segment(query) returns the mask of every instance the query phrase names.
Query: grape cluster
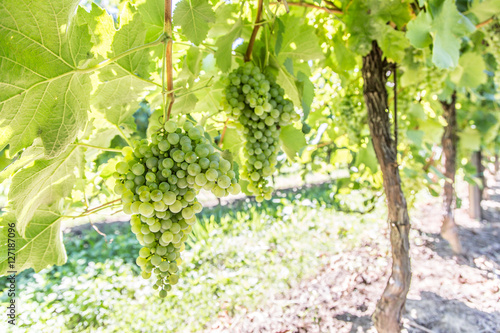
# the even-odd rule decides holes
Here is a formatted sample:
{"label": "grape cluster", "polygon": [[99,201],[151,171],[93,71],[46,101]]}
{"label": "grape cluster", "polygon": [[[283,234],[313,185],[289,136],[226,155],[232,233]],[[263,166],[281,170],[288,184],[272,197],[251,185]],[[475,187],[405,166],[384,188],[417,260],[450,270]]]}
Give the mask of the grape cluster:
{"label": "grape cluster", "polygon": [[209,190],[218,197],[239,193],[240,187],[235,177],[231,162],[223,158],[204,136],[204,129],[186,121],[181,129],[175,121],[167,121],[162,128],[152,135],[151,141],[145,140],[138,142],[135,149],[126,146],[123,150],[124,159],[117,163],[115,172],[116,184],[114,190],[121,197],[124,212],[131,215],[131,228],[142,247],[136,262],[142,269],[142,278],[149,279],[153,273],[157,280],[153,288],[159,291],[160,297],[165,297],[178,280],[178,266],[181,262],[180,254],[184,249],[184,244],[196,220],[195,214],[202,210],[202,206],[197,200],[197,195],[201,189]]}
{"label": "grape cluster", "polygon": [[279,140],[280,128],[298,120],[299,116],[294,110],[293,102],[284,98],[284,90],[270,76],[263,73],[253,63],[247,62],[228,75],[226,84],[224,105],[228,116],[236,120],[244,126],[244,132],[246,143],[244,149],[245,161],[241,174],[241,178],[249,181],[248,190],[256,196],[256,200],[271,199],[272,189],[268,184],[268,179],[274,172],[277,161],[277,155],[279,147]]}

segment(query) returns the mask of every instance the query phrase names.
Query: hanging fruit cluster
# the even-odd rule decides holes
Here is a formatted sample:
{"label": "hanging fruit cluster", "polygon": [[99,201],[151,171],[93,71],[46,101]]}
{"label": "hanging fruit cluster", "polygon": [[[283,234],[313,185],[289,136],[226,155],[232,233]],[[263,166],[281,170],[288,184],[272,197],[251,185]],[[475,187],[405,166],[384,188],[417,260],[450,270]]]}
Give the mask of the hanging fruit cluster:
{"label": "hanging fruit cluster", "polygon": [[181,128],[175,121],[167,121],[159,131],[152,135],[151,141],[145,140],[138,142],[135,148],[127,147],[123,148],[124,160],[117,163],[115,175],[116,179],[115,192],[121,196],[124,212],[132,215],[130,223],[133,231],[142,247],[136,262],[142,269],[142,276],[147,279],[153,276],[157,279],[153,287],[158,290],[161,297],[165,297],[170,289],[179,279],[178,266],[181,262],[180,254],[184,249],[184,244],[196,220],[195,214],[201,212],[202,206],[196,198],[201,188],[211,191],[218,198],[241,192],[231,162],[221,157],[220,152],[215,149],[205,137],[203,128],[186,121]]}
{"label": "hanging fruit cluster", "polygon": [[284,89],[274,82],[273,78],[265,74],[251,62],[247,62],[229,74],[226,84],[224,105],[227,115],[244,126],[245,143],[244,150],[245,161],[241,174],[241,178],[249,181],[248,190],[255,195],[257,201],[271,198],[273,188],[269,184],[268,177],[274,173],[277,161],[277,156],[279,149],[279,142],[280,128],[288,125],[292,122],[299,120],[299,116],[294,110],[293,102],[284,98]]}

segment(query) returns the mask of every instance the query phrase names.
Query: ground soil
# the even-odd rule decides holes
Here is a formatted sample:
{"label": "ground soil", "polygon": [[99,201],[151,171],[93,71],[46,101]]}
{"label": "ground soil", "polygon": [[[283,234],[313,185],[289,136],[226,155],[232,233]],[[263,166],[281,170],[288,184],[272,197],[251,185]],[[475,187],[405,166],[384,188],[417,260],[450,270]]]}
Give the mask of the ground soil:
{"label": "ground soil", "polygon": [[[468,217],[467,185],[462,184],[457,191],[464,200],[461,208],[456,210],[456,221],[459,226],[459,234],[466,253],[456,257],[440,235],[441,204],[437,198],[418,205],[412,211],[411,254],[413,275],[403,320],[403,331],[412,333],[431,332],[439,333],[500,332],[500,181],[490,181],[490,187],[485,196],[483,218],[480,222]],[[216,320],[209,332],[271,332],[275,333],[296,332],[375,332],[370,318],[387,281],[390,262],[386,232],[384,239],[376,234],[358,248],[333,256],[315,277],[303,281],[283,295],[275,296],[255,311],[244,313],[233,318],[222,316]]]}

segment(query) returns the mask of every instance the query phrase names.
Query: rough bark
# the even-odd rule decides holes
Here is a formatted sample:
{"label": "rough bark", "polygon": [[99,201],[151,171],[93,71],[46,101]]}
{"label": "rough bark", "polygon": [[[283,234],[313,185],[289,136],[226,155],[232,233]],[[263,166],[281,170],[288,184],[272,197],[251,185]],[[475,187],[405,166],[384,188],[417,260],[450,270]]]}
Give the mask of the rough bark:
{"label": "rough bark", "polygon": [[456,108],[455,109],[456,98],[456,94],[454,91],[450,103],[441,100],[443,111],[443,116],[447,123],[444,129],[442,140],[444,174],[446,178],[443,195],[443,214],[441,230],[441,234],[444,239],[448,241],[454,253],[459,254],[463,252],[462,246],[458,234],[458,228],[455,222],[454,216],[455,194],[454,186],[455,184],[456,166],[457,144],[458,137],[457,134]]}
{"label": "rough bark", "polygon": [[498,154],[495,154],[494,171],[495,175],[495,179],[499,176],[500,164],[500,162]]}
{"label": "rough bark", "polygon": [[397,151],[394,140],[391,136],[390,122],[388,108],[388,98],[386,88],[386,75],[387,63],[377,43],[373,42],[371,53],[363,58],[362,74],[364,81],[363,91],[368,113],[370,131],[375,152],[383,174],[383,182],[388,208],[388,216],[392,254],[392,270],[390,278],[373,314],[373,319],[375,326],[380,333],[391,332],[400,332],[401,318],[410,284],[411,276],[411,270],[409,252],[409,234],[410,224],[406,201],[402,189],[397,160]]}
{"label": "rough bark", "polygon": [[[482,189],[476,184],[469,184],[469,214],[471,218],[479,220],[482,218],[482,210],[481,206],[482,194]],[[480,150],[472,153],[471,162],[476,168],[476,175],[481,181],[484,185],[483,179],[481,158],[482,159]]]}

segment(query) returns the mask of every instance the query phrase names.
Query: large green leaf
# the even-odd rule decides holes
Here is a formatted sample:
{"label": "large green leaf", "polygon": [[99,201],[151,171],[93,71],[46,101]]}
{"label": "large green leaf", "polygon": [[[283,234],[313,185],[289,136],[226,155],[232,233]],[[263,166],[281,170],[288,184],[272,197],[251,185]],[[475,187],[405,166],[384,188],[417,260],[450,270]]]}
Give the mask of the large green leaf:
{"label": "large green leaf", "polygon": [[[62,239],[61,224],[62,217],[56,212],[45,207],[36,211],[33,216],[26,229],[24,238],[16,230],[15,235],[10,243],[15,245],[15,249],[9,248],[7,234],[9,226],[16,223],[16,219],[13,213],[8,213],[0,217],[0,226],[5,229],[0,235],[0,276],[8,274],[7,271],[14,271],[19,272],[33,267],[36,273],[50,265],[61,265],[65,263],[67,259],[66,253]],[[15,256],[15,263],[11,264],[8,257],[13,253]]]}
{"label": "large green leaf", "polygon": [[13,178],[9,194],[9,199],[11,202],[13,210],[17,219],[17,227],[21,236],[24,236],[29,223],[39,206],[53,203],[60,198],[66,197],[70,194],[76,179],[76,169],[83,169],[83,158],[82,149],[76,146],[70,146],[67,150],[55,158],[51,159],[42,159],[38,160],[31,166],[17,172]]}
{"label": "large green leaf", "polygon": [[455,4],[455,0],[448,0],[440,1],[436,0],[431,2],[433,20],[431,32],[435,35],[434,40],[432,60],[437,67],[442,68],[455,68],[458,64],[461,41],[461,37],[475,30],[475,26],[471,23],[469,19],[459,12]]}
{"label": "large green leaf", "polygon": [[198,46],[206,37],[210,28],[209,23],[215,22],[215,13],[213,10],[211,5],[205,0],[181,0],[176,6],[173,17],[173,21],[175,25],[181,26],[183,34],[192,42]]}
{"label": "large green leaf", "polygon": [[87,120],[88,101],[91,88],[89,74],[80,72],[78,68],[84,68],[93,57],[91,50],[92,44],[88,26],[79,17],[84,13],[80,10],[75,13],[78,1],[72,0],[22,1],[4,0],[0,4],[0,149],[9,144],[11,155],[30,145],[36,137],[41,137],[47,156],[52,157],[62,152],[76,137],[78,131],[84,127]]}

